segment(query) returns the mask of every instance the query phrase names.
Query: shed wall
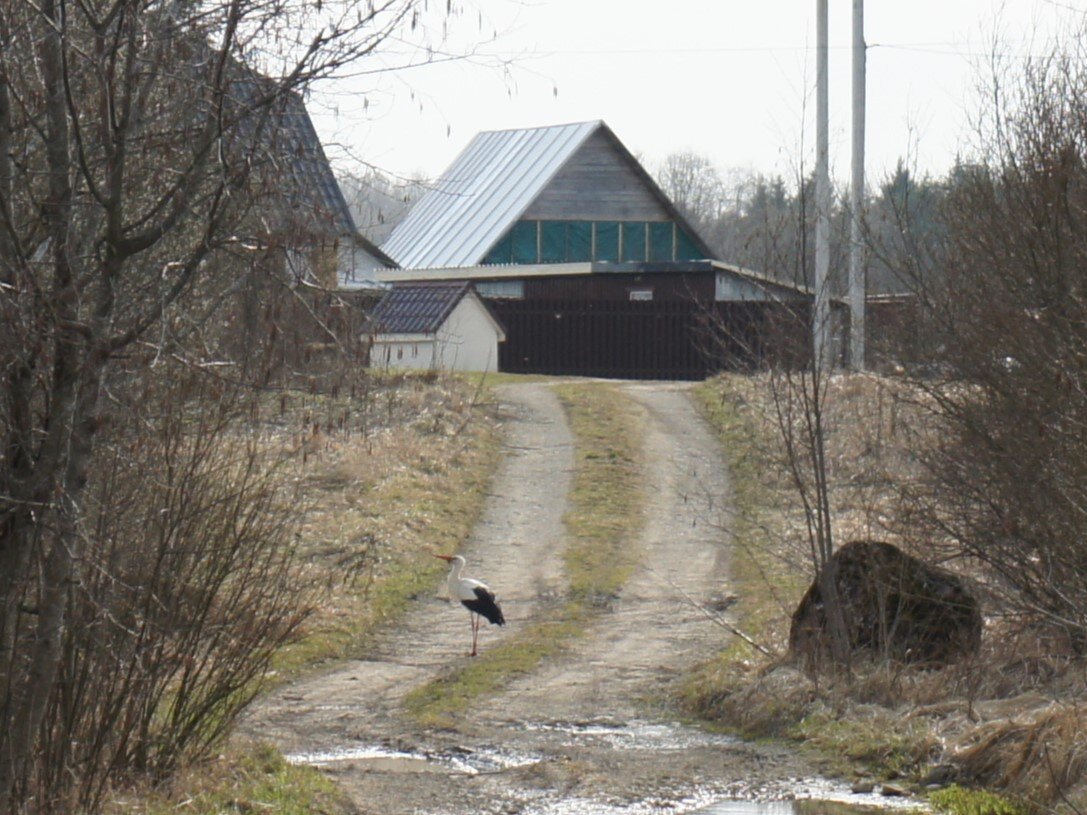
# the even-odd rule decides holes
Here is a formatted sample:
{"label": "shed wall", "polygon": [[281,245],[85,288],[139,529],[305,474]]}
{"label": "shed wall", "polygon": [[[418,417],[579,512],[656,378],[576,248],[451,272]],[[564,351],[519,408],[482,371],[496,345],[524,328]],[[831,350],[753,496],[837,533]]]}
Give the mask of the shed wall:
{"label": "shed wall", "polygon": [[499,336],[496,326],[479,300],[470,295],[461,299],[437,333],[438,340],[436,365],[444,370],[477,371],[498,371],[499,354],[498,349]]}
{"label": "shed wall", "polygon": [[373,343],[370,357],[372,368],[389,369],[431,370],[435,368],[434,359],[434,350],[435,344],[433,339],[396,339],[376,338]]}

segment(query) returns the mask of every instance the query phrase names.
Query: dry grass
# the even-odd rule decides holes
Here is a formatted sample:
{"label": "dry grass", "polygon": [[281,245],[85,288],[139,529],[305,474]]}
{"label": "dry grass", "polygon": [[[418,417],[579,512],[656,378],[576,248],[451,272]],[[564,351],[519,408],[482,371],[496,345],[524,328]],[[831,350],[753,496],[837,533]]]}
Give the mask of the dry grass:
{"label": "dry grass", "polygon": [[[699,392],[708,416],[718,429],[737,484],[738,515],[734,569],[737,624],[780,655],[767,660],[745,646],[733,646],[695,675],[684,690],[684,702],[693,713],[752,736],[784,736],[814,747],[845,772],[856,769],[920,781],[933,763],[951,762],[961,783],[987,787],[1013,797],[1018,807],[1034,811],[1083,800],[1087,765],[1087,667],[1065,656],[1066,644],[1049,641],[1035,629],[1017,629],[1012,621],[990,618],[980,655],[940,670],[922,670],[895,664],[858,665],[849,677],[811,677],[789,665],[783,654],[790,614],[813,576],[802,519],[788,479],[769,407],[769,386],[765,378],[730,376],[708,382]],[[931,559],[940,555],[942,542],[913,540],[897,504],[901,486],[923,476],[913,454],[919,438],[934,431],[918,395],[899,382],[869,375],[838,375],[829,384],[826,420],[832,503],[838,542],[868,538],[891,542]],[[966,793],[945,796],[940,805],[961,812],[980,806],[982,814],[1003,807]]]}
{"label": "dry grass", "polygon": [[338,659],[358,651],[376,627],[399,612],[413,596],[432,587],[443,566],[429,555],[438,549],[454,551],[471,532],[482,506],[483,495],[498,455],[494,421],[476,400],[478,393],[470,384],[453,378],[400,377],[368,396],[355,413],[357,425],[348,431],[311,433],[293,452],[304,462],[300,473],[309,502],[299,546],[310,580],[327,588],[317,614],[308,625],[305,638],[285,653],[276,668],[289,674],[321,660]]}

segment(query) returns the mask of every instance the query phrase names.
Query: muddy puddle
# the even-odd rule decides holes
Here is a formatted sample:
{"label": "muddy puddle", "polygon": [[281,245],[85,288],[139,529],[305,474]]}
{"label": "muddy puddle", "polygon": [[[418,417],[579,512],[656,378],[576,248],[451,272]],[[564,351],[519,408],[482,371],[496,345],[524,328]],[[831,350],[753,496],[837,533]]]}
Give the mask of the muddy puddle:
{"label": "muddy puddle", "polygon": [[[707,791],[697,791],[680,799],[654,798],[635,802],[613,803],[591,799],[567,798],[560,800],[534,803],[530,801],[518,812],[522,815],[880,815],[887,812],[888,807],[819,799],[807,799],[764,801],[740,799],[719,799]],[[916,802],[911,808],[923,811]],[[895,811],[907,811],[900,804]]]}
{"label": "muddy puddle", "polygon": [[[879,806],[857,804],[843,801],[820,799],[803,799],[787,801],[769,801],[731,800],[719,801],[708,806],[692,810],[689,815],[876,815],[887,810],[886,804]],[[907,805],[912,809],[922,811],[918,804]],[[904,808],[900,805],[896,808],[900,811]]]}
{"label": "muddy puddle", "polygon": [[329,773],[360,772],[388,777],[404,775],[474,779],[493,778],[507,804],[502,811],[524,815],[866,815],[923,807],[913,799],[884,797],[874,793],[856,794],[839,782],[819,777],[791,777],[755,780],[714,781],[713,777],[679,777],[675,784],[652,795],[621,800],[605,795],[586,797],[528,782],[550,766],[574,756],[590,767],[628,758],[664,766],[695,750],[722,756],[744,743],[735,737],[707,732],[678,723],[634,720],[625,722],[594,719],[582,721],[523,721],[515,735],[506,729],[507,743],[476,743],[470,747],[458,745],[427,746],[397,742],[350,742],[325,750],[288,754],[288,762],[325,768]]}
{"label": "muddy puddle", "polygon": [[328,768],[345,762],[363,766],[372,771],[399,772],[440,772],[460,774],[471,776],[483,773],[492,773],[531,765],[543,760],[538,756],[520,754],[506,750],[480,748],[476,749],[463,748],[451,750],[419,751],[406,751],[383,745],[361,744],[345,745],[326,751],[306,752],[287,754],[286,758],[289,763]]}
{"label": "muddy puddle", "polygon": [[621,723],[597,720],[574,722],[527,722],[522,725],[526,731],[559,735],[559,743],[565,746],[580,746],[590,741],[622,750],[637,750],[661,752],[679,751],[696,747],[725,746],[737,744],[739,740],[734,737],[706,732],[671,723],[664,723],[635,720]]}

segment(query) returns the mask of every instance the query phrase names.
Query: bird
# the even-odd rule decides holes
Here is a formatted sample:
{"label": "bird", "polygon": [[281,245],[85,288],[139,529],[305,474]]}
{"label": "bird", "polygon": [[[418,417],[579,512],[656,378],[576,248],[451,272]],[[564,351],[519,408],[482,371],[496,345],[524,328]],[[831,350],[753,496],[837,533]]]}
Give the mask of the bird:
{"label": "bird", "polygon": [[458,600],[469,610],[472,629],[472,649],[469,656],[476,657],[478,634],[481,618],[485,618],[492,624],[501,626],[505,625],[504,615],[496,600],[496,596],[487,585],[475,579],[462,577],[461,574],[466,563],[465,559],[459,555],[434,555],[452,565],[448,578],[448,591],[451,599]]}

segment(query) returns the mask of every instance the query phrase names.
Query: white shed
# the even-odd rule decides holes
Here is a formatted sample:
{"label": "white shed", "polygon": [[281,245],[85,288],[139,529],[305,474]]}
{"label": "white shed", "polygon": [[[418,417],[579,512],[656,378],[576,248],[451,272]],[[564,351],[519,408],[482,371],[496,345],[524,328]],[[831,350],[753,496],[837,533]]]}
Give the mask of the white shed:
{"label": "white shed", "polygon": [[505,341],[505,329],[468,281],[397,284],[378,302],[371,316],[371,366],[428,370],[498,371],[498,343]]}

